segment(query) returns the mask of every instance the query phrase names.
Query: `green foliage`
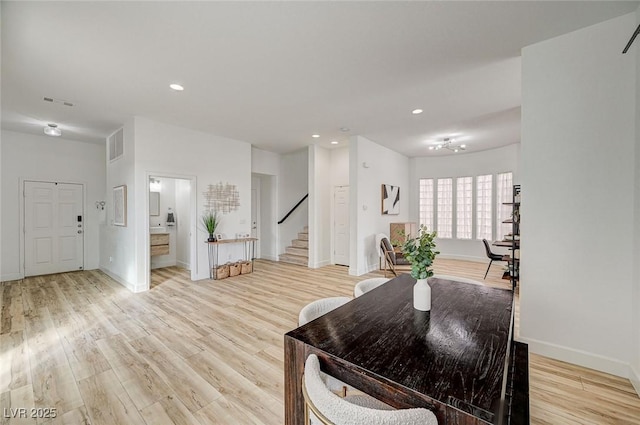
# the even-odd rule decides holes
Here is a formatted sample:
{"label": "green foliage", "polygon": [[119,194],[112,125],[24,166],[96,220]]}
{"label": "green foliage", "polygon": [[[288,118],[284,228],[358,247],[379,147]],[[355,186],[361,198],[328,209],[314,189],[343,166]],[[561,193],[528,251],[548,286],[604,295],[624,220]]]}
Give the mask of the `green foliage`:
{"label": "green foliage", "polygon": [[436,245],[434,241],[437,232],[429,232],[425,225],[421,225],[417,237],[414,238],[408,237],[402,248],[403,255],[411,264],[411,276],[416,279],[425,279],[434,275],[433,271],[431,267],[435,258],[440,252],[435,250]]}
{"label": "green foliage", "polygon": [[202,215],[202,223],[206,231],[210,234],[214,234],[217,228],[220,223],[220,219],[217,212],[207,211]]}

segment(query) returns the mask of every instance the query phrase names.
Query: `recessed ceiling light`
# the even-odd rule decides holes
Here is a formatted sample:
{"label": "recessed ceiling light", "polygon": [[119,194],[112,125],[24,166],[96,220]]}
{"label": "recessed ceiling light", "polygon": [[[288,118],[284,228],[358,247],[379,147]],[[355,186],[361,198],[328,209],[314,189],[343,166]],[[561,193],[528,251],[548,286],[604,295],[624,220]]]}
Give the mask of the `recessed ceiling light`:
{"label": "recessed ceiling light", "polygon": [[56,124],[49,123],[45,128],[44,126],[44,132],[46,135],[53,136],[61,136],[62,132],[61,131]]}
{"label": "recessed ceiling light", "polygon": [[332,146],[333,145],[335,145],[339,144],[339,142],[334,140],[335,141],[331,141]]}
{"label": "recessed ceiling light", "polygon": [[421,109],[414,109],[412,112],[412,114],[417,115],[423,113],[423,110]]}
{"label": "recessed ceiling light", "polygon": [[351,130],[347,127],[343,127],[339,129],[343,132],[347,132]]}
{"label": "recessed ceiling light", "polygon": [[183,86],[179,84],[174,83],[169,85],[170,88],[176,91],[183,91],[184,89],[184,87]]}
{"label": "recessed ceiling light", "polygon": [[321,136],[317,134],[313,134],[312,137],[314,138],[318,138]]}

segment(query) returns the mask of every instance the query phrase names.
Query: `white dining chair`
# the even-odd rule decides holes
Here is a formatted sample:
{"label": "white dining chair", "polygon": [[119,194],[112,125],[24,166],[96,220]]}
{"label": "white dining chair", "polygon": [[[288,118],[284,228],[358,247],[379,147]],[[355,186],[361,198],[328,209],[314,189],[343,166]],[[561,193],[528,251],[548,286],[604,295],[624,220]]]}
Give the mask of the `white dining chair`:
{"label": "white dining chair", "polygon": [[[304,325],[313,320],[314,320],[352,300],[348,297],[330,297],[328,298],[324,298],[311,302],[301,309],[298,322],[299,326]],[[348,392],[353,392],[354,389],[341,381],[329,375],[323,374],[323,378],[327,386],[335,393],[345,397]]]}
{"label": "white dining chair", "polygon": [[358,282],[354,288],[354,297],[358,297],[380,286],[390,280],[389,278],[369,278]]}
{"label": "white dining chair", "polygon": [[338,425],[437,425],[438,421],[433,412],[424,408],[415,408],[395,410],[390,406],[374,398],[367,395],[339,397],[329,390],[322,379],[318,357],[312,353],[306,360],[302,386],[305,403],[305,425],[311,424]]}
{"label": "white dining chair", "polygon": [[331,297],[327,298],[324,298],[311,302],[301,309],[299,316],[298,325],[301,326],[351,301],[351,298],[347,297]]}

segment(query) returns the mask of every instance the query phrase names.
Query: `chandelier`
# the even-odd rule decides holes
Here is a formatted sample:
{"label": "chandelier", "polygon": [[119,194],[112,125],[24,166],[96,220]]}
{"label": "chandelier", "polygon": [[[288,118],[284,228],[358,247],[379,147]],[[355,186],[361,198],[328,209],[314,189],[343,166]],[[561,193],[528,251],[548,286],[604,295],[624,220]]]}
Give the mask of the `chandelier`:
{"label": "chandelier", "polygon": [[456,153],[460,151],[462,151],[466,150],[466,146],[465,144],[459,145],[454,145],[452,144],[456,141],[454,139],[450,138],[444,138],[442,142],[440,142],[435,146],[431,146],[430,145],[429,150],[436,150],[447,149]]}

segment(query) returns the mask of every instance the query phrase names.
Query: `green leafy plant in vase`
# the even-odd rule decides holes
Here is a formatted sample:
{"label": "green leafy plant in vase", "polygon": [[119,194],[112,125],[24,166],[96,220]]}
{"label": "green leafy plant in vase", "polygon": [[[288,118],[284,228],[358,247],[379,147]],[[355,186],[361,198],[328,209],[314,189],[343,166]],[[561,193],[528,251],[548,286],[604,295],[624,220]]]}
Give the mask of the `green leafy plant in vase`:
{"label": "green leafy plant in vase", "polygon": [[431,307],[431,290],[427,280],[430,277],[434,275],[432,267],[434,259],[440,252],[435,250],[436,245],[434,240],[437,235],[435,231],[429,232],[425,225],[421,225],[417,236],[413,238],[409,237],[403,245],[402,250],[405,259],[409,261],[411,265],[411,275],[417,281],[414,287],[414,308],[423,311],[430,311]]}
{"label": "green leafy plant in vase", "polygon": [[220,223],[220,219],[217,212],[211,211],[206,211],[202,216],[202,223],[205,229],[209,235],[208,240],[210,242],[215,242],[216,240],[215,236],[215,232]]}

